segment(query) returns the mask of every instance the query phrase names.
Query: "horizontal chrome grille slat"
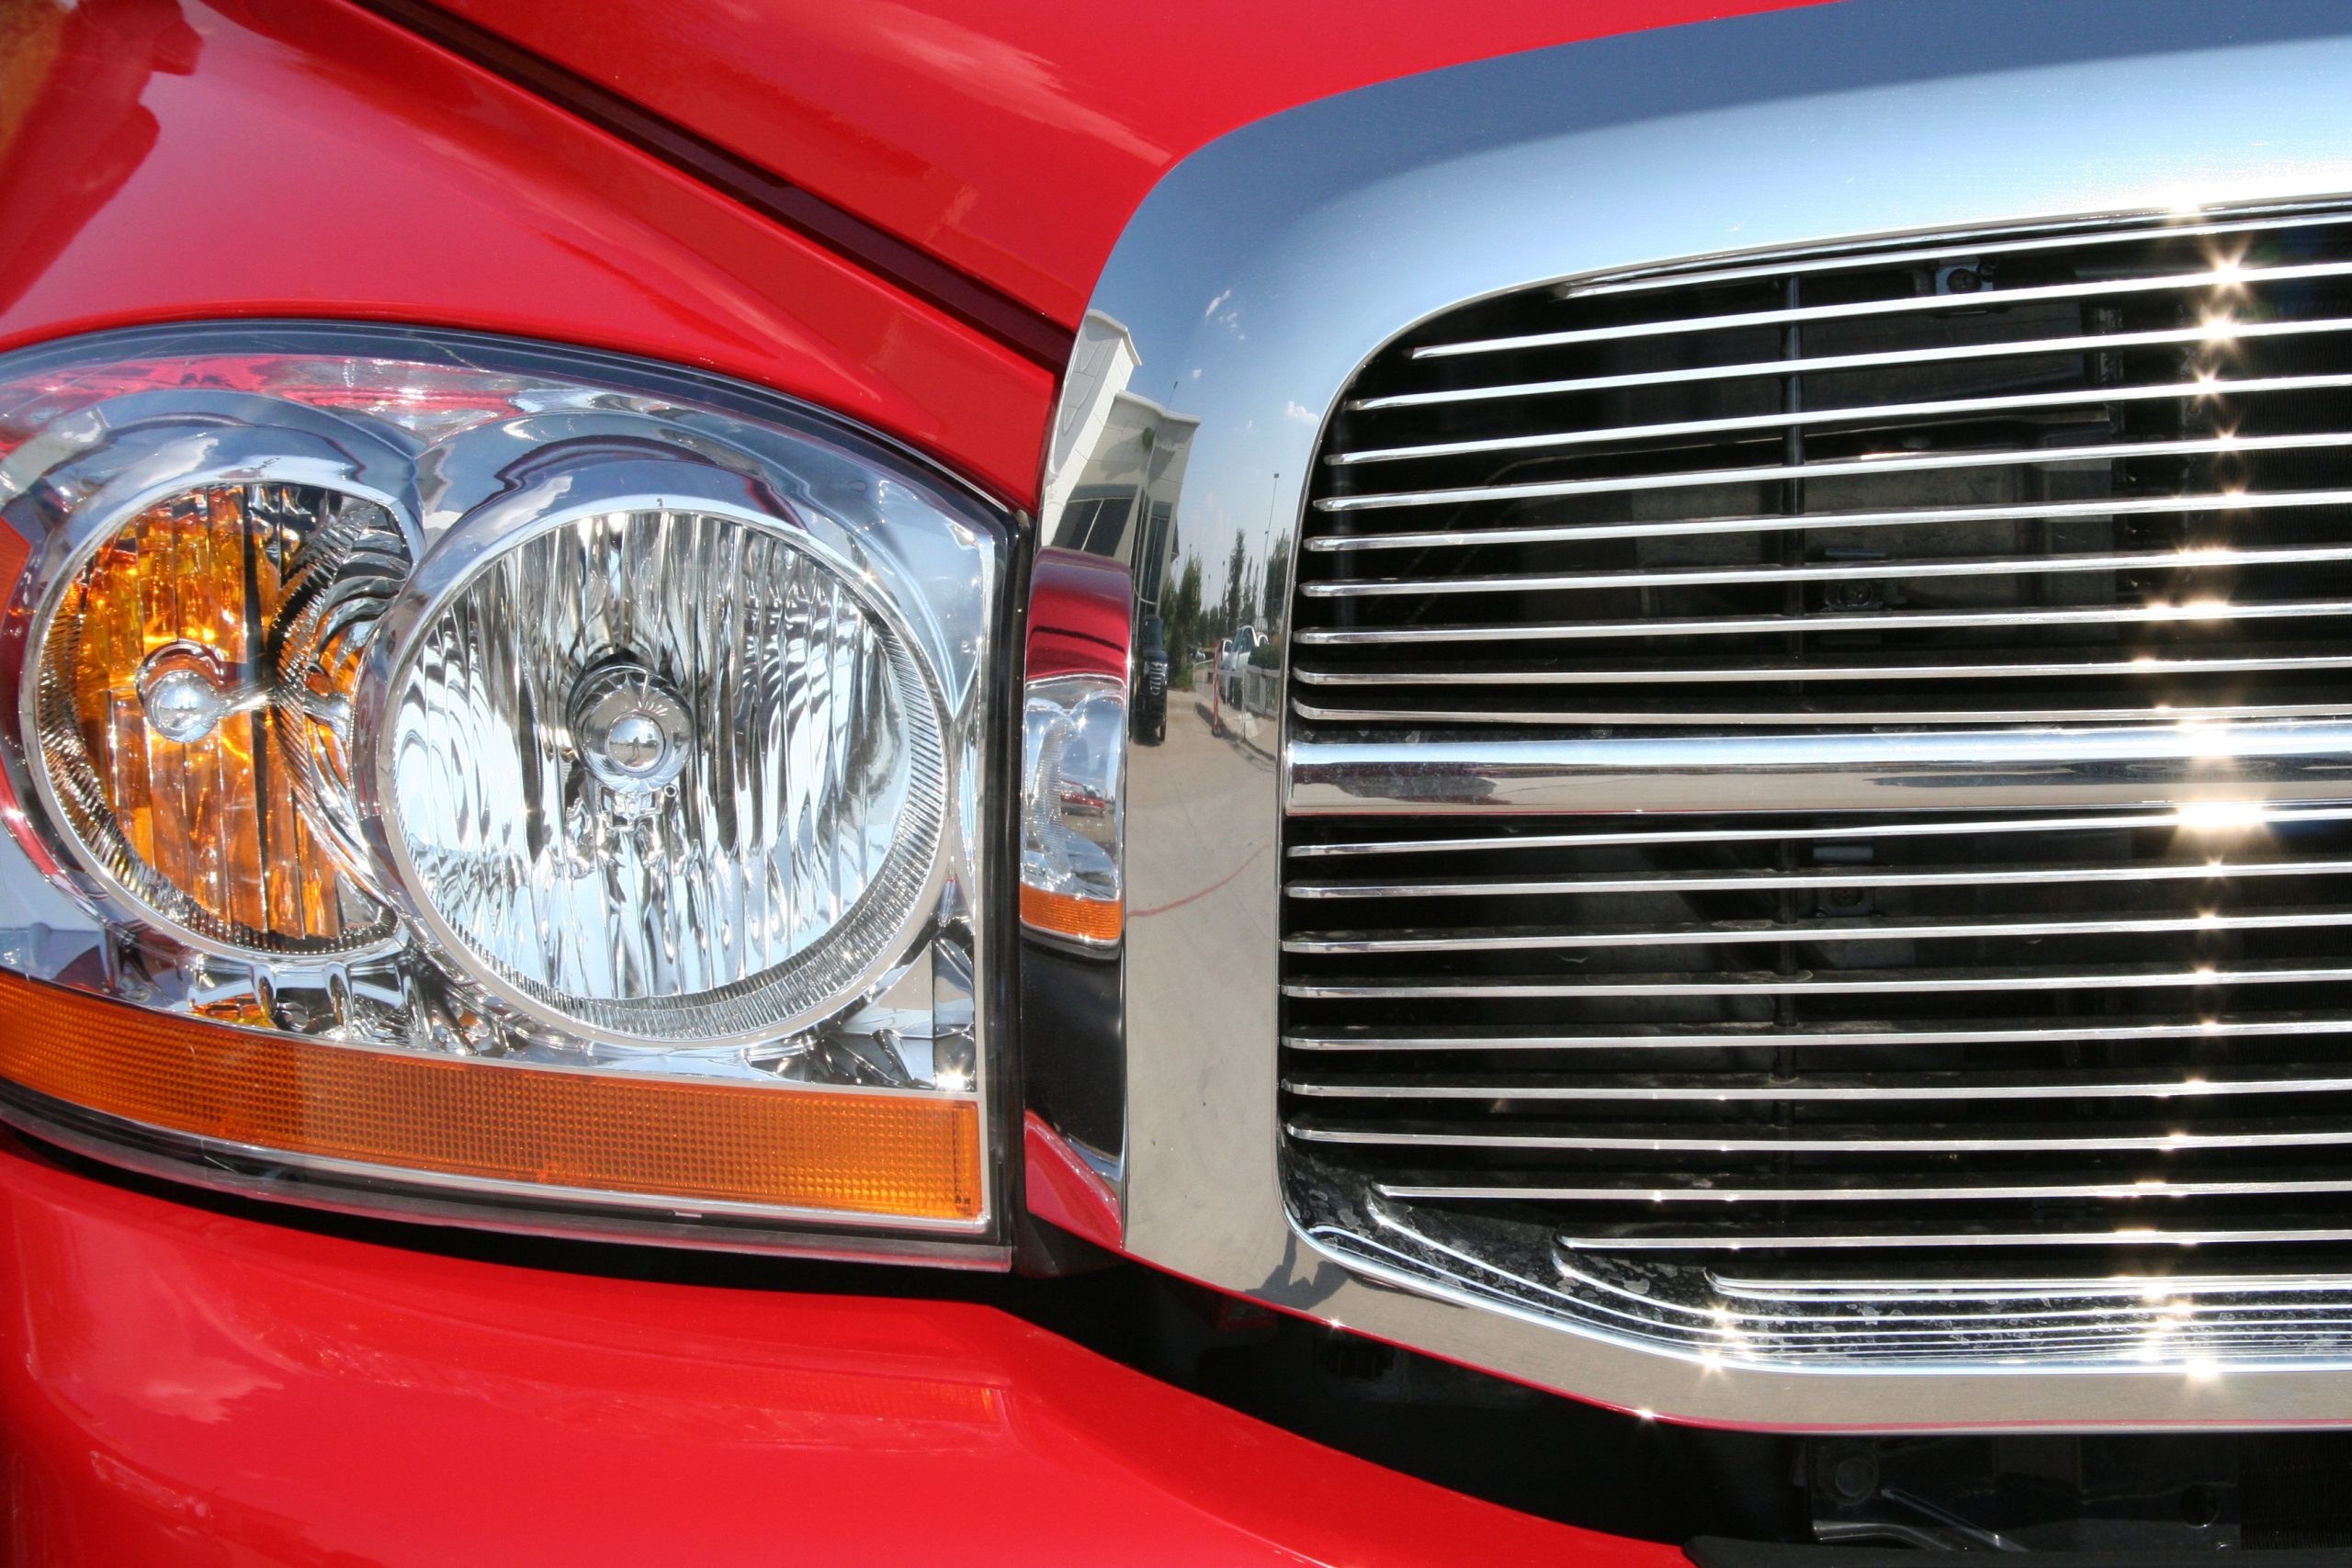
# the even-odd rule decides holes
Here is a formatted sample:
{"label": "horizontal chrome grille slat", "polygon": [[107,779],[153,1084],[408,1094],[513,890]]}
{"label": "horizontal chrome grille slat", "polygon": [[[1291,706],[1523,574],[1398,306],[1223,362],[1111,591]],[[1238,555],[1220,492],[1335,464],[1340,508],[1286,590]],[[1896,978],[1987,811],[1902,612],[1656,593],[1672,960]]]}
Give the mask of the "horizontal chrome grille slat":
{"label": "horizontal chrome grille slat", "polygon": [[1925,526],[1952,524],[2100,520],[2111,518],[2303,510],[2352,504],[2352,489],[2268,491],[2205,491],[2177,496],[1910,509],[1903,511],[1829,511],[1774,516],[1745,516],[1622,523],[1583,523],[1562,525],[1493,525],[1481,528],[1311,535],[1303,547],[1316,553],[1403,548],[1495,547],[1520,545],[1754,535],[1813,530]]}
{"label": "horizontal chrome grille slat", "polygon": [[1318,511],[1334,513],[1374,510],[1656,491],[1792,479],[1812,481],[1975,468],[2109,462],[2136,458],[2255,454],[2340,448],[2352,443],[2352,433],[2329,431],[2276,435],[2223,436],[2112,443],[2092,446],[1945,453],[1924,457],[1883,456],[1592,479],[1560,479],[1322,498],[1314,503]]}
{"label": "horizontal chrome grille slat", "polygon": [[1671,1179],[1589,1186],[1377,1182],[1374,1189],[1384,1197],[1407,1201],[1521,1201],[1658,1204],[1960,1201],[2035,1201],[2109,1199],[2154,1204],[2186,1197],[2352,1193],[2352,1180],[2310,1178],[2265,1180],[2167,1180],[2106,1182],[2048,1181],[2022,1184],[1993,1180],[1976,1184],[1826,1185],[1799,1182],[1768,1186],[1730,1187],[1676,1185]]}
{"label": "horizontal chrome grille slat", "polygon": [[2007,835],[2024,833],[2170,828],[2191,832],[2228,832],[2257,828],[2352,820],[2352,807],[2247,807],[2198,812],[2195,808],[2141,813],[2120,812],[2033,818],[1886,820],[1840,826],[1804,825],[1778,828],[1650,829],[1616,832],[1544,833],[1413,839],[1405,838],[1293,844],[1284,852],[1292,859],[1550,849],[1584,849],[1641,845],[1772,843],[1792,840]]}
{"label": "horizontal chrome grille slat", "polygon": [[1922,1135],[1905,1138],[1850,1136],[1829,1138],[1792,1134],[1757,1136],[1625,1135],[1595,1132],[1532,1134],[1436,1132],[1392,1126],[1337,1127],[1294,1121],[1286,1125],[1288,1135],[1310,1142],[1341,1145],[1493,1150],[1542,1150],[1756,1155],[1814,1154],[2024,1154],[2165,1151],[2181,1153],[2245,1148],[2268,1149],[2352,1145],[2352,1126],[2317,1131],[2033,1136]]}
{"label": "horizontal chrome grille slat", "polygon": [[1475,998],[1674,998],[1732,996],[1832,996],[1938,993],[2050,991],[2352,982],[2352,966],[2315,965],[2286,968],[2177,969],[1990,974],[1872,973],[1869,978],[1793,977],[1764,973],[1706,980],[1589,980],[1571,983],[1393,980],[1357,983],[1292,981],[1283,987],[1289,997],[1383,1000],[1411,998],[1470,999]]}
{"label": "horizontal chrome grille slat", "polygon": [[1340,1082],[1285,1077],[1283,1089],[1309,1099],[1563,1102],[1817,1103],[1951,1101],[1974,1098],[2043,1101],[2075,1097],[2092,1099],[2210,1100],[2247,1096],[2352,1093],[2352,1077],[2229,1079],[2063,1080],[2021,1084],[1965,1080],[1924,1082],[1916,1077],[1892,1073],[1866,1082],[1824,1077],[1794,1084],[1753,1083],[1717,1078],[1702,1082],[1584,1082],[1555,1084]]}
{"label": "horizontal chrome grille slat", "polygon": [[1286,1034],[1282,1043],[1288,1049],[1326,1052],[1722,1050],[1726,1048],[1828,1049],[1871,1046],[1905,1047],[1961,1044],[2061,1044],[2185,1040],[2221,1040],[2352,1033],[2352,1017],[2320,1016],[2272,1021],[2236,1019],[2156,1024],[2103,1024],[2079,1019],[2034,1026],[1987,1028],[1877,1028],[1860,1026],[1831,1031],[1781,1031],[1761,1024],[1704,1032],[1657,1027],[1645,1032],[1459,1035],[1369,1031],[1362,1033]]}
{"label": "horizontal chrome grille slat", "polygon": [[2082,389],[2047,393],[1905,403],[1826,407],[1771,414],[1540,433],[1533,434],[1333,453],[1324,461],[1341,466],[1510,452],[1539,451],[1568,446],[1793,429],[1830,428],[1857,423],[2020,412],[2030,410],[2158,400],[2236,397],[2275,392],[2341,389],[2352,386],[2352,376],[2326,375],[2199,380],[2161,385]]}
{"label": "horizontal chrome grille slat", "polygon": [[1306,585],[1311,597],[1326,598],[1543,592],[1736,584],[1784,585],[1816,582],[1986,576],[2028,576],[2141,570],[2222,571],[2266,566],[2333,563],[2352,560],[2352,547],[2323,546],[2120,552],[2034,558],[2005,557],[1728,569],[1687,568],[1486,577],[1346,580]]}
{"label": "horizontal chrome grille slat", "polygon": [[2125,625],[2156,626],[2327,617],[2352,614],[2352,600],[2292,600],[2232,604],[2188,604],[2011,612],[1881,612],[1711,619],[1662,619],[1649,622],[1515,623],[1395,627],[1319,628],[1297,636],[1301,647],[1426,647],[1491,641],[1550,641],[1712,636],[1807,635],[1840,631],[1895,633],[1931,629],[1990,629]]}
{"label": "horizontal chrome grille slat", "polygon": [[1351,400],[1346,406],[1352,411],[1369,412],[1575,393],[1632,389],[1702,382],[1962,362],[1993,358],[2031,358],[2182,344],[2271,340],[2352,332],[2352,318],[2243,322],[2043,339],[1973,343],[1917,351],[1895,351],[1763,361],[1397,394]]}
{"label": "horizontal chrome grille slat", "polygon": [[1375,955],[1383,953],[1534,952],[1641,946],[1687,946],[1822,942],[1848,942],[2140,934],[2314,929],[2352,924],[2352,910],[2329,908],[2257,915],[2211,914],[2086,920],[2035,920],[1956,919],[1872,924],[1864,922],[1713,923],[1641,931],[1584,930],[1525,932],[1469,930],[1442,936],[1357,936],[1315,933],[1283,939],[1283,951],[1298,953]]}
{"label": "horizontal chrome grille slat", "polygon": [[[1759,1300],[1804,1302],[1825,1295],[1921,1306],[1990,1299],[1999,1301],[2110,1300],[2163,1301],[2195,1295],[2258,1294],[2286,1297],[2337,1292],[2344,1285],[2306,1274],[2135,1274],[2125,1270],[2098,1277],[2034,1275],[1991,1280],[1905,1280],[1883,1278],[1784,1277],[1769,1279],[1734,1274],[1711,1269],[1710,1281],[1725,1295]],[[2302,1304],[2281,1300],[2272,1310],[2304,1311]]]}
{"label": "horizontal chrome grille slat", "polygon": [[1295,669],[1296,679],[1314,686],[1413,687],[1418,686],[1544,686],[1587,684],[1747,683],[1789,681],[1819,682],[1914,680],[2014,679],[2096,675],[2130,675],[2151,679],[2188,674],[2319,671],[2352,668],[2352,652],[2317,655],[2274,655],[2169,659],[2154,657],[1972,664],[1827,664],[1577,669],[1553,671],[1412,671]]}
{"label": "horizontal chrome grille slat", "polygon": [[2352,873],[2352,859],[2256,861],[2218,858],[2198,862],[2024,866],[1993,865],[1950,871],[1891,870],[1881,868],[1822,868],[1801,872],[1744,871],[1730,874],[1673,873],[1645,876],[1596,874],[1567,877],[1514,878],[1504,876],[1419,881],[1397,880],[1294,884],[1285,890],[1294,898],[1315,899],[1586,895],[1611,893],[1814,889],[1880,886],[2009,886],[2023,883],[2071,885],[2163,881],[2216,881],[2245,877],[2325,875]]}
{"label": "horizontal chrome grille slat", "polygon": [[1292,813],[1407,813],[1422,816],[1522,812],[1660,810],[1831,810],[1933,807],[1954,809],[2292,799],[2316,804],[2352,799],[2352,726],[2291,723],[1983,731],[1732,733],[1709,737],[1479,738],[1397,740],[1292,739],[1288,808]]}
{"label": "horizontal chrome grille slat", "polygon": [[1560,1245],[1571,1250],[1644,1251],[1723,1248],[1735,1251],[1844,1248],[1988,1247],[2083,1246],[2104,1247],[2190,1246],[2352,1240],[2352,1225],[2222,1228],[2155,1226],[2075,1230],[2061,1229],[2003,1232],[1830,1233],[1776,1232],[1767,1239],[1723,1234],[1663,1234],[1560,1235]]}
{"label": "horizontal chrome grille slat", "polygon": [[2296,704],[2178,705],[2146,703],[2126,706],[2018,706],[1990,709],[1848,709],[1829,707],[1806,710],[1529,710],[1419,707],[1392,709],[1294,703],[1292,710],[1302,717],[1327,724],[1446,726],[1503,723],[1526,726],[1597,728],[1731,726],[1804,728],[1828,722],[1868,725],[1996,725],[2007,723],[2143,722],[2160,717],[2178,720],[2327,718],[2352,715],[2352,698],[2343,701]]}
{"label": "horizontal chrome grille slat", "polygon": [[[2056,233],[2023,240],[1989,233],[1924,248],[1894,243],[1882,248],[1865,246],[1812,259],[1781,259],[1769,264],[1671,269],[1635,276],[1560,286],[1555,292],[1560,299],[1597,299],[1675,288],[1704,288],[1731,282],[1791,277],[1933,262],[1981,261],[1986,258],[2146,243],[2148,232],[2138,229],[2100,229],[2082,224]],[[2188,221],[2165,225],[2161,236],[2174,241],[2254,232],[2267,233],[2345,226],[2350,220],[2343,213],[2278,213],[2230,221]]]}
{"label": "horizontal chrome grille slat", "polygon": [[1957,295],[1938,295],[1617,324],[1591,329],[1424,345],[1412,350],[1415,360],[1619,342],[1635,338],[1849,320],[1865,316],[1905,315],[1994,309],[2049,301],[2070,301],[2127,294],[2222,288],[2245,289],[2278,283],[2352,276],[2352,263],[2332,262],[2270,267],[2230,267],[2158,276],[2120,278]]}

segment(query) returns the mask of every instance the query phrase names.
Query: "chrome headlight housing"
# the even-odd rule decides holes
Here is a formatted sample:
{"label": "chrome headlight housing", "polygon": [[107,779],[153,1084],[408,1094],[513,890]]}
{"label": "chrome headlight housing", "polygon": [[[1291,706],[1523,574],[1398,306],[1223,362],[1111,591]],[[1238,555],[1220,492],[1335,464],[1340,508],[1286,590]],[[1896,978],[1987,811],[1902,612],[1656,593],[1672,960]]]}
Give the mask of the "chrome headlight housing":
{"label": "chrome headlight housing", "polygon": [[23,1027],[0,1050],[0,1097],[16,1118],[86,1148],[329,1202],[400,1205],[450,1219],[514,1214],[759,1247],[819,1225],[827,1249],[986,1251],[1001,1235],[984,978],[993,962],[983,897],[996,855],[978,799],[998,748],[988,728],[1009,529],[1001,512],[902,450],[773,393],[610,356],[464,335],[334,326],[112,333],[0,359],[0,558],[14,582],[0,652],[17,713],[1,741],[13,840],[0,854],[0,976]]}

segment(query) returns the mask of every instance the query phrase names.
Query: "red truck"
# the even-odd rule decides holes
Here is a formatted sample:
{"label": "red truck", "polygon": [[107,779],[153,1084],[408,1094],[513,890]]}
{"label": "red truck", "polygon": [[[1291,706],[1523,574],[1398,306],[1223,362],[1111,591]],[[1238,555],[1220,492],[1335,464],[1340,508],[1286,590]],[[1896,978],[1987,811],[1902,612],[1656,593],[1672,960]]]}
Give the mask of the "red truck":
{"label": "red truck", "polygon": [[1057,0],[0,0],[0,1562],[34,1565],[1117,1562],[1860,1568],[2023,1552],[2087,1568],[2352,1557],[2352,21],[2325,0],[1679,0],[1110,7]]}

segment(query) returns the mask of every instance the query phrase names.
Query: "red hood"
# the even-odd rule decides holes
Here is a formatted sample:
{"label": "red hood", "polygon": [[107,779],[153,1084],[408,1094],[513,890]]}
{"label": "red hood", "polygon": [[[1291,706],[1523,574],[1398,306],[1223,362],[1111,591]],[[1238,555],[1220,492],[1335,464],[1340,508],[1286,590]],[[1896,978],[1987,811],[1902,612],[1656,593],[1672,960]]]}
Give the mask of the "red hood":
{"label": "red hood", "polygon": [[916,245],[1065,326],[1075,326],[1125,220],[1167,167],[1223,132],[1306,101],[1393,77],[1497,54],[1814,0],[1491,0],[1462,6],[1412,0],[1201,0],[1175,7],[1058,0],[644,0],[586,10],[569,0],[441,0],[450,9],[616,91]]}

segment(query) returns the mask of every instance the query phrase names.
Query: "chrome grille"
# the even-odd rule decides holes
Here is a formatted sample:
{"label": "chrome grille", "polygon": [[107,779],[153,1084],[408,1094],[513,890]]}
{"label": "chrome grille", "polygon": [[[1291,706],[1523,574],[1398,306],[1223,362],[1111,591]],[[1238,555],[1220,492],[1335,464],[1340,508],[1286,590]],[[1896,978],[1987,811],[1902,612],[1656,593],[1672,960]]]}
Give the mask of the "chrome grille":
{"label": "chrome grille", "polygon": [[2352,218],[2332,209],[1970,235],[1611,278],[1482,300],[1412,330],[1365,366],[1329,427],[1297,553],[1291,615],[1281,1068],[1288,1192],[1309,1233],[1361,1260],[1635,1336],[1765,1359],[2137,1360],[2341,1354],[2352,1323]]}

